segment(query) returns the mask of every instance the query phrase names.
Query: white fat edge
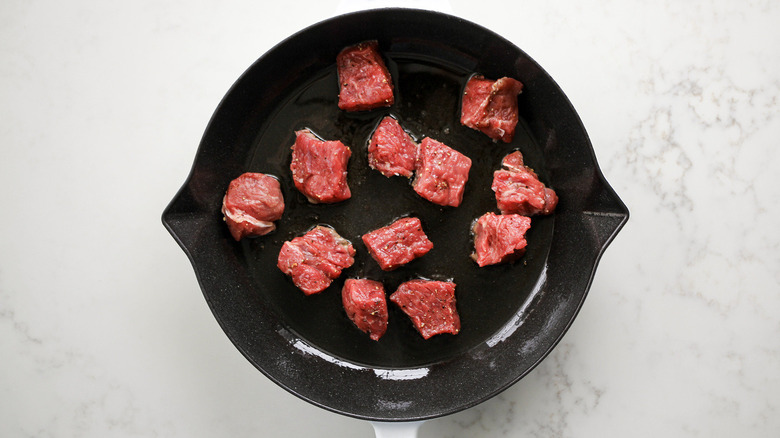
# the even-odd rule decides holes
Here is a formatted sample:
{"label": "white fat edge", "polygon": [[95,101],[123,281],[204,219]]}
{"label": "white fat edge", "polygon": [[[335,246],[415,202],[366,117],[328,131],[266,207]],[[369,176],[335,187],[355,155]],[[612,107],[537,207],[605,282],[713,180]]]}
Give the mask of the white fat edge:
{"label": "white fat edge", "polygon": [[225,209],[224,212],[225,216],[231,220],[237,223],[241,223],[246,222],[256,227],[261,228],[276,228],[273,222],[259,220],[251,216],[240,211],[233,211],[230,209]]}

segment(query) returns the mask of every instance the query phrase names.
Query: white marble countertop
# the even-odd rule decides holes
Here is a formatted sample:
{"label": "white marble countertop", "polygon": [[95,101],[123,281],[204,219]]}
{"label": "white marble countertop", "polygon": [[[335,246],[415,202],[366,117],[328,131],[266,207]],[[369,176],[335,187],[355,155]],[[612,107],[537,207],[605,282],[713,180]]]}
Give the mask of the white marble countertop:
{"label": "white marble countertop", "polygon": [[[297,399],[265,378],[240,355],[219,328],[202,297],[188,260],[160,223],[160,215],[189,172],[200,137],[216,105],[235,79],[260,55],[293,32],[357,4],[320,1],[289,8],[246,1],[101,2],[5,0],[0,9],[0,437],[158,437],[373,436],[368,423],[331,413]],[[518,384],[477,407],[423,424],[420,437],[768,437],[780,434],[780,82],[780,3],[774,1],[646,2],[642,1],[474,2],[456,0],[440,3],[457,15],[493,29],[526,51],[554,77],[577,109],[591,137],[604,174],[631,211],[631,220],[604,254],[584,308],[564,339],[546,360]]]}

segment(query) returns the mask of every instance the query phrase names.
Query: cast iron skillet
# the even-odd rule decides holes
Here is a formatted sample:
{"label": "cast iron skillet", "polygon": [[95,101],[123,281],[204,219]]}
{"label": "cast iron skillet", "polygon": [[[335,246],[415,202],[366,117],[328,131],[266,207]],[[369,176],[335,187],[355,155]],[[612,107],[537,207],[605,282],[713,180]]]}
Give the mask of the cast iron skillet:
{"label": "cast iron skillet", "polygon": [[[295,34],[262,56],[240,77],[221,102],[205,132],[188,179],[163,214],[163,222],[191,260],[205,298],[227,336],[252,364],[283,388],[315,405],[356,418],[384,421],[408,421],[428,419],[465,409],[492,397],[530,372],[562,338],[583,303],[602,252],[628,219],[628,211],[600,173],[589,138],[570,102],[551,78],[531,58],[507,40],[475,24],[441,13],[404,9],[380,9],[331,18]],[[497,208],[489,183],[503,156],[518,148],[543,181],[556,190],[561,200],[553,216],[534,217],[526,255],[515,264],[480,268],[469,258],[473,245],[469,227],[475,218]],[[430,136],[472,157],[473,165],[461,207],[441,208],[415,195],[406,178],[386,178],[367,167],[366,140],[385,114],[393,114],[417,140]],[[382,281],[389,295],[404,280],[420,277],[455,280],[462,332],[423,340],[402,313],[390,303],[390,323],[386,335],[377,343],[351,325],[341,306],[340,290],[345,278],[366,277]],[[356,246],[356,263],[321,294],[305,297],[275,266],[281,243],[303,233],[316,224],[329,224]],[[294,188],[288,168],[295,130],[306,127],[326,139],[339,139],[352,148],[348,179],[354,197],[337,205],[311,205]],[[393,76],[397,102],[391,107],[353,115],[338,110],[335,57],[343,47],[371,39],[377,40]],[[275,233],[237,243],[230,237],[219,209],[229,181],[246,171],[269,173],[280,178],[287,207]],[[519,99],[521,121],[512,144],[495,143],[482,134],[458,124],[460,97],[465,81],[474,71],[494,79],[509,75],[526,85]],[[368,254],[359,236],[407,214],[419,217],[435,248],[429,254],[391,273],[382,272]]]}

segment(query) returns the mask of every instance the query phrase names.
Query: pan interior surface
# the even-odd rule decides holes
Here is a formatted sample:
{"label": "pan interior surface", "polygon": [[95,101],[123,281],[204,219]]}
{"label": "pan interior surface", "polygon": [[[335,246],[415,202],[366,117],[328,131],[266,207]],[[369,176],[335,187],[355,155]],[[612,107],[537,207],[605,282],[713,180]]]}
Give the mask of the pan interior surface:
{"label": "pan interior surface", "polygon": [[[499,36],[475,24],[441,13],[403,9],[382,9],[339,16],[298,32],[265,54],[242,75],[221,102],[205,132],[189,178],[163,214],[163,222],[191,260],[206,301],[228,337],[252,364],[276,383],[305,400],[338,413],[370,420],[420,420],[453,413],[488,399],[526,375],[552,350],[571,324],[585,298],[600,255],[628,218],[628,211],[600,174],[589,139],[574,109],[552,79],[522,51]],[[526,254],[517,263],[480,268],[469,258],[473,248],[470,225],[480,215],[497,209],[490,182],[504,155],[518,149],[543,182],[555,189],[561,201],[553,216],[533,217]],[[418,197],[405,177],[386,178],[369,167],[366,159],[367,140],[383,116],[392,114],[417,141],[428,135],[471,157],[472,165],[462,204],[456,208],[438,206]],[[389,331],[376,343],[349,322],[341,304],[341,288],[345,279],[358,277],[382,281],[389,296],[402,281],[418,278],[454,280],[462,330],[458,335],[439,335],[424,341],[401,311],[389,302]],[[305,297],[275,265],[281,244],[320,224],[329,225],[355,245],[357,261],[322,293]],[[325,140],[340,140],[353,150],[347,173],[353,198],[333,205],[311,205],[294,187],[288,167],[296,130],[309,128]],[[220,214],[222,197],[230,181],[247,170],[278,176],[287,208],[274,233],[258,238],[233,242]],[[367,40],[377,40],[394,80],[396,102],[392,107],[359,113],[346,113],[337,108],[338,83],[334,58],[343,47]],[[504,75],[518,79],[526,85],[519,99],[521,120],[512,144],[495,143],[483,134],[460,125],[460,96],[468,77],[475,72],[496,79]],[[404,216],[418,216],[435,247],[428,254],[394,271],[385,273],[369,255],[359,236]]]}
{"label": "pan interior surface", "polygon": [[[535,169],[544,169],[539,148],[522,125],[512,144],[496,143],[480,133],[459,124],[459,102],[463,86],[472,72],[438,64],[435,58],[420,59],[400,53],[385,52],[395,83],[396,104],[389,108],[359,113],[347,113],[337,108],[338,82],[335,66],[329,66],[294,91],[261,126],[247,170],[274,174],[282,181],[287,207],[274,235],[242,241],[243,254],[253,278],[258,301],[272,308],[295,334],[317,348],[339,358],[362,365],[384,367],[413,367],[432,364],[463,353],[486,340],[509,320],[529,297],[544,266],[552,235],[554,219],[550,217],[534,217],[526,255],[518,263],[479,268],[469,255],[473,252],[471,223],[482,214],[496,210],[495,198],[491,188],[493,171],[500,168],[501,158],[518,148]],[[472,158],[472,168],[462,204],[458,208],[438,206],[417,195],[406,177],[387,178],[369,167],[367,159],[368,140],[381,119],[391,114],[419,141],[426,136],[439,140]],[[387,332],[377,343],[358,330],[347,317],[341,303],[341,288],[346,278],[367,278],[382,281],[389,295],[401,282],[417,278],[452,280],[457,284],[456,295],[463,330],[457,335],[441,335],[425,341],[397,306],[389,303],[389,324]],[[317,295],[305,297],[275,265],[282,244],[319,224],[328,225],[352,242],[357,251],[355,264],[346,270],[328,289]],[[353,150],[348,172],[352,198],[333,205],[311,204],[294,187],[290,172],[290,147],[295,141],[294,131],[307,128],[326,139],[339,139]],[[391,272],[383,272],[369,254],[359,236],[405,216],[419,217],[434,247],[428,254]]]}

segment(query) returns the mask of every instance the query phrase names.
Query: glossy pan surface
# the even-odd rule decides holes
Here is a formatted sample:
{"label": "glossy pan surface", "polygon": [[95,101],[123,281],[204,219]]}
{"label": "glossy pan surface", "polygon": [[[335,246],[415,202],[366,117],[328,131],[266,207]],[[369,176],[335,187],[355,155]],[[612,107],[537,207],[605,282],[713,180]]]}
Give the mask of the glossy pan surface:
{"label": "glossy pan surface", "polygon": [[[588,136],[570,103],[552,79],[532,59],[505,39],[475,24],[441,13],[402,9],[381,9],[345,15],[321,22],[288,38],[257,60],[229,90],[206,129],[189,178],[163,214],[163,222],[191,260],[205,298],[224,331],[245,357],[269,378],[301,398],[335,412],[371,420],[419,420],[452,413],[484,401],[522,378],[552,350],[571,324],[587,294],[600,255],[628,218],[628,211],[601,175]],[[555,189],[561,199],[554,215],[534,218],[526,255],[515,264],[478,268],[469,256],[473,249],[471,222],[488,211],[497,211],[490,181],[503,156],[518,148],[543,181]],[[463,328],[459,335],[440,335],[424,341],[406,317],[391,303],[389,329],[379,342],[372,341],[350,323],[341,305],[341,285],[349,277],[367,277],[383,282],[389,295],[402,282],[414,278],[453,279]],[[386,178],[367,166],[367,141],[380,119],[390,113],[418,140],[428,135],[469,156],[473,162],[463,201],[458,208],[439,207],[415,195],[407,178]],[[281,244],[318,224],[330,225],[357,248],[356,263],[320,295],[304,296],[275,265]],[[353,198],[335,205],[312,205],[293,187],[289,167],[295,129],[309,128],[325,139],[338,139],[352,148],[348,179]],[[220,214],[221,201],[230,180],[247,171],[269,173],[280,179],[287,209],[273,234],[236,243],[230,236]],[[377,40],[393,77],[396,103],[388,108],[359,113],[345,113],[336,106],[338,90],[335,57],[343,47],[367,40]],[[475,72],[490,78],[512,76],[526,85],[519,99],[521,121],[512,144],[495,143],[481,133],[459,125],[460,97],[467,78]],[[409,214],[420,218],[435,249],[397,271],[383,272],[370,257],[359,236]]]}

